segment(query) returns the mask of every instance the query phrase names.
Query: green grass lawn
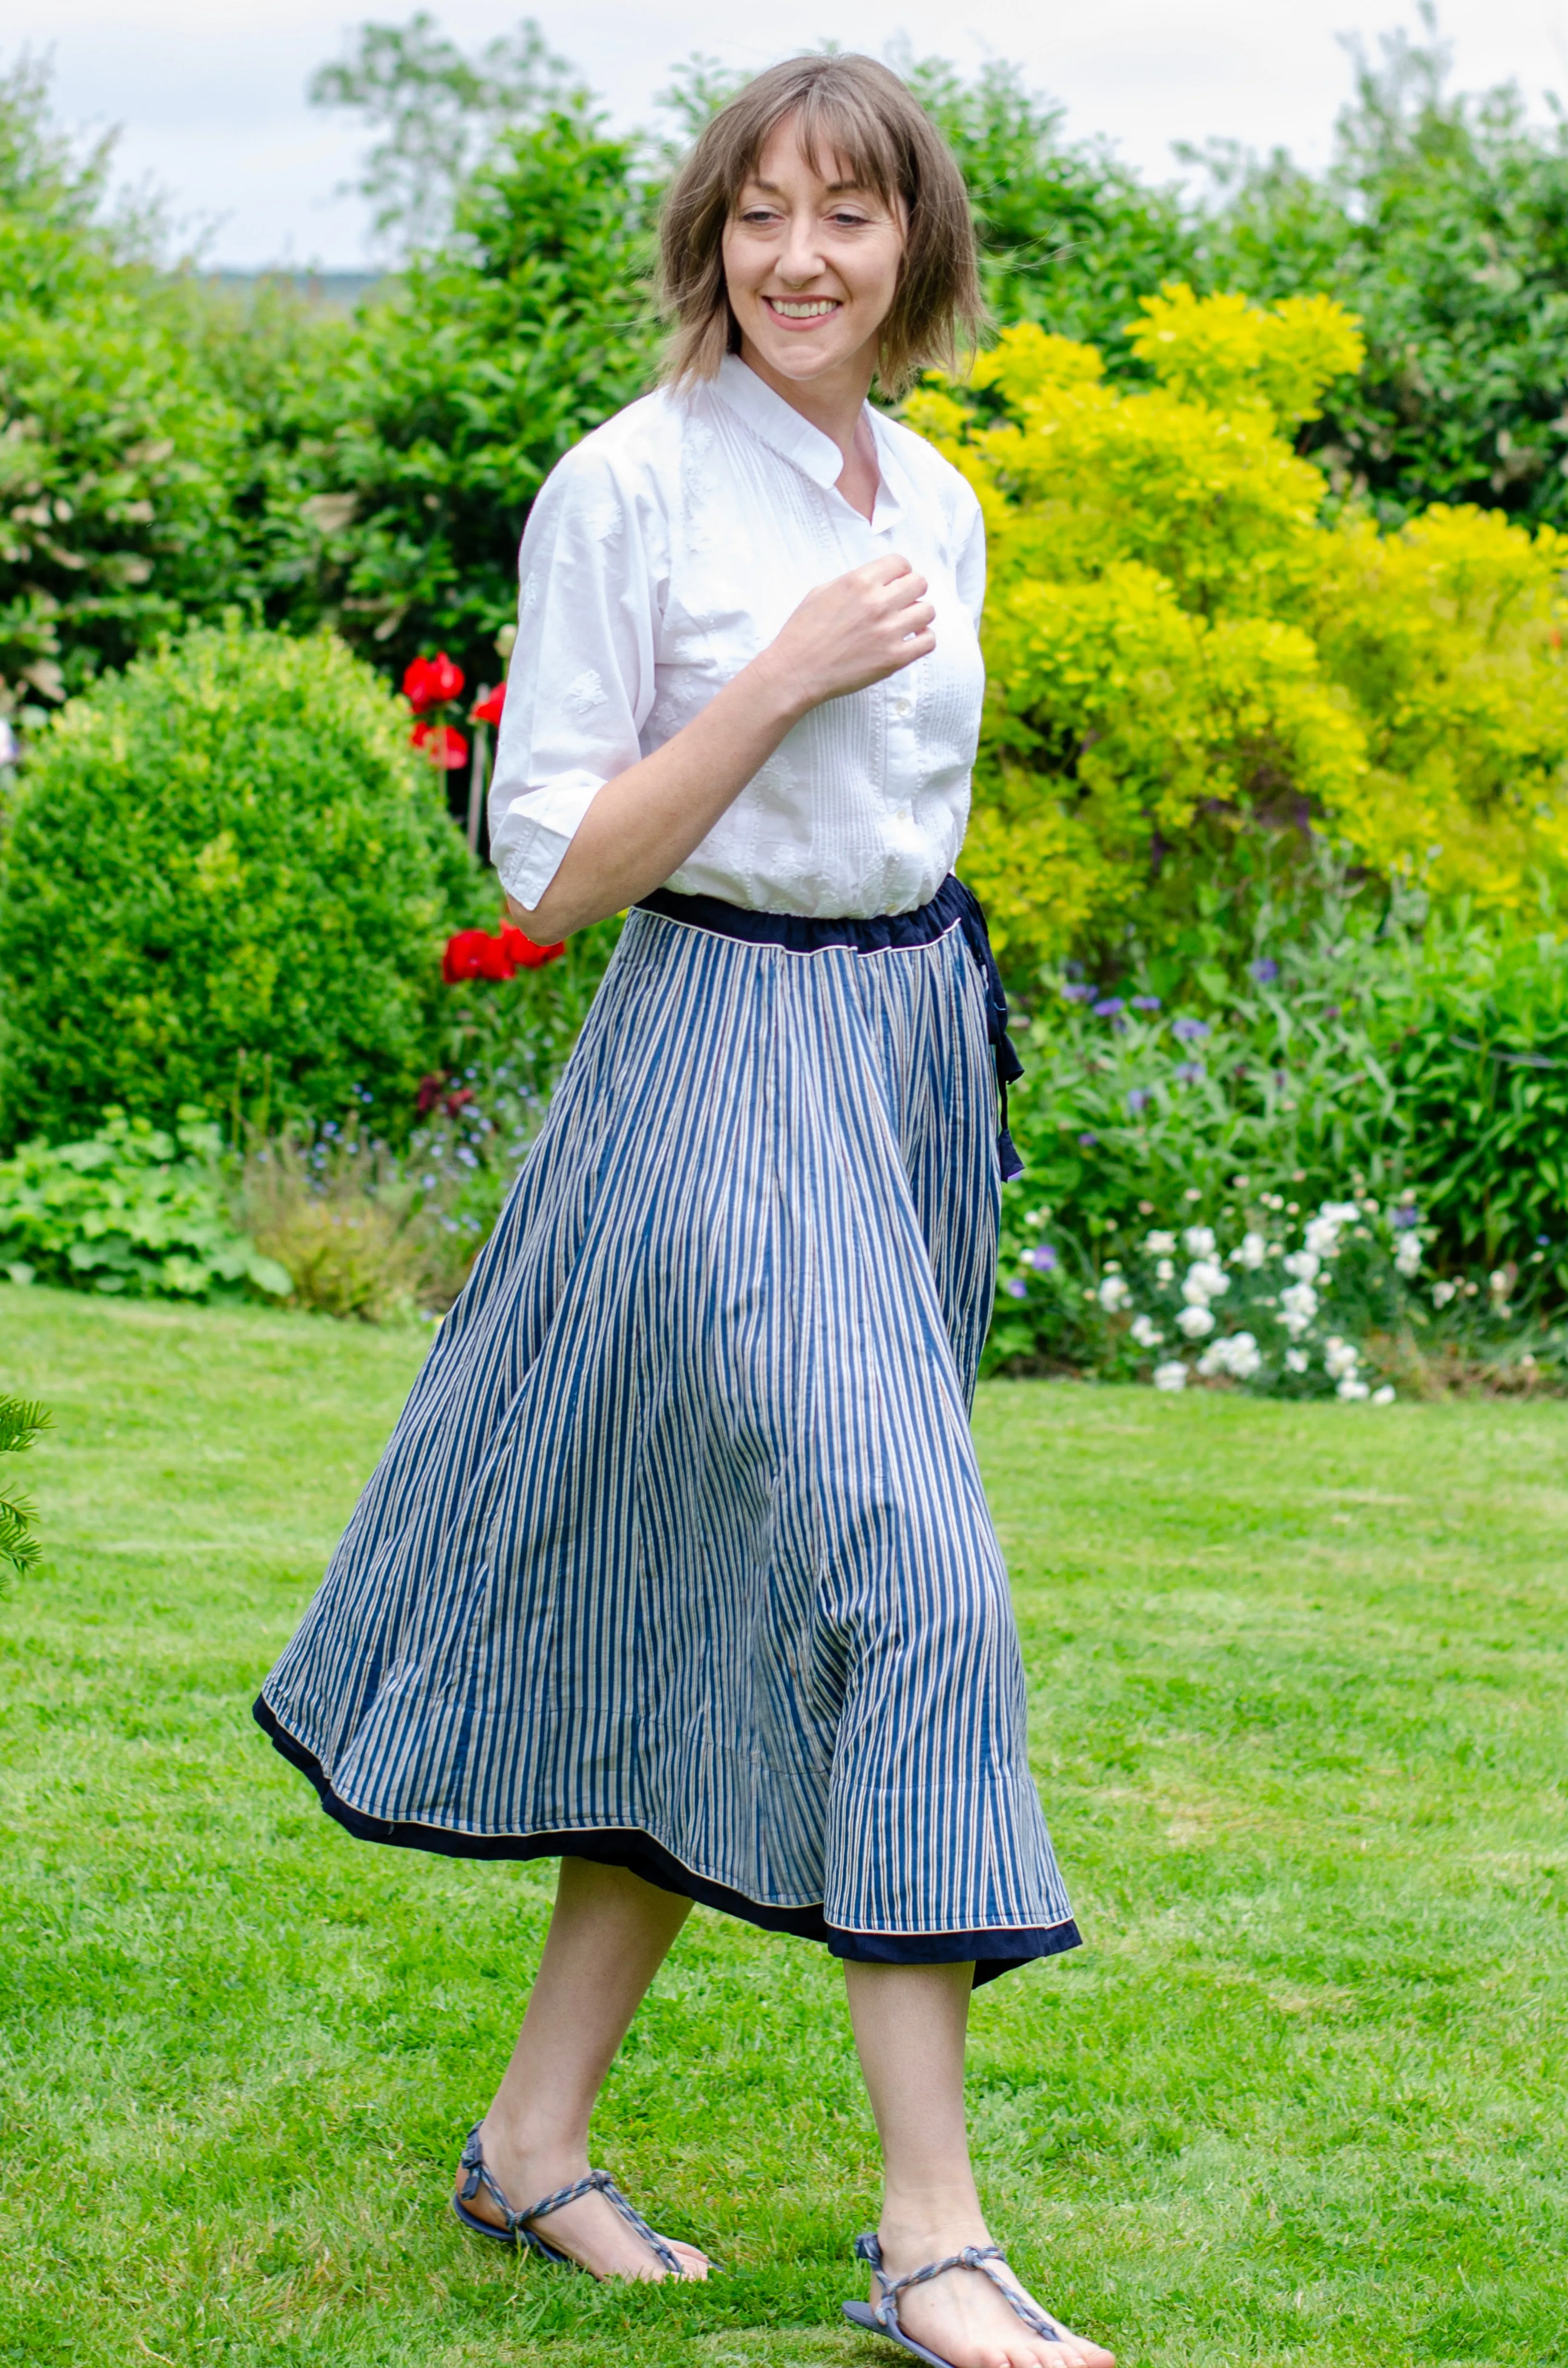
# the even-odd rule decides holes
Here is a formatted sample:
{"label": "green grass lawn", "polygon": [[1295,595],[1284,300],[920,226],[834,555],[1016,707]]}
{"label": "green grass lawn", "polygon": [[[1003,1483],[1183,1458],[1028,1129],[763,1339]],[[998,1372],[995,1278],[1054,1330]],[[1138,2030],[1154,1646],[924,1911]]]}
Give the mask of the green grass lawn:
{"label": "green grass lawn", "polygon": [[[0,1607],[0,2361],[66,2368],[139,2362],[768,2368],[899,2358],[839,2322],[852,2236],[875,2214],[875,2155],[834,1966],[816,1950],[696,1912],[608,2083],[596,2149],[666,2229],[712,2247],[729,2272],[705,2289],[610,2289],[478,2248],[445,2213],[452,2161],[508,2047],[547,1918],[551,1871],[377,1851],[342,1835],[250,1724],[249,1702],[307,1596],[415,1371],[424,1339],[270,1315],[186,1313],[0,1288],[0,1383],[48,1398],[57,1427],[28,1459],[48,1558]],[[972,2102],[983,2187],[995,2228],[1054,2307],[1136,2364],[1568,2362],[1564,1648],[1568,1636],[1568,1406],[1306,1406],[1008,1383],[982,1393],[978,1435],[1017,1592],[1040,1783],[1087,1946],[983,1989],[973,2014]]]}

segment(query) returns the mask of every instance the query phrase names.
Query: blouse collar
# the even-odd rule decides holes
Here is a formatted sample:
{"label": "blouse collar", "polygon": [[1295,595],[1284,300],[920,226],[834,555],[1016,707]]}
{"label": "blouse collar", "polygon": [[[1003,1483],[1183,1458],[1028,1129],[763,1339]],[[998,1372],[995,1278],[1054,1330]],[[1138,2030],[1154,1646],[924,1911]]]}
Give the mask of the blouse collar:
{"label": "blouse collar", "polygon": [[824,490],[834,487],[845,465],[838,444],[813,426],[775,392],[737,356],[728,353],[722,359],[716,382],[717,392],[759,439],[795,465]]}
{"label": "blouse collar", "polygon": [[[845,466],[841,449],[774,391],[736,355],[727,354],[721,363],[714,389],[760,441],[794,464],[824,491],[834,490]],[[880,532],[903,509],[888,481],[888,446],[873,406],[867,405],[878,453],[880,483],[871,526]]]}

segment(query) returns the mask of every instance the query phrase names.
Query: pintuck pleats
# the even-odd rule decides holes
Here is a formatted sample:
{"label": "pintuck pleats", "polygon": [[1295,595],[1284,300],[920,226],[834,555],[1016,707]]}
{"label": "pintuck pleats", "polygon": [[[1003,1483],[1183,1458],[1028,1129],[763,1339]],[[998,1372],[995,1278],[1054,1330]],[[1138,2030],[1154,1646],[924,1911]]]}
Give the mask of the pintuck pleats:
{"label": "pintuck pleats", "polygon": [[464,1293],[448,1316],[313,1602],[266,1686],[256,1714],[343,1823],[369,1838],[468,1855],[525,1857],[563,1850],[609,1860],[767,1926],[824,1938],[843,1956],[979,1959],[981,1976],[1077,1941],[1027,1760],[1024,1680],[1004,1566],[982,1489],[967,1417],[994,1283],[997,1099],[982,975],[941,898],[897,925],[792,924],[789,945],[636,909],[536,1143]]}

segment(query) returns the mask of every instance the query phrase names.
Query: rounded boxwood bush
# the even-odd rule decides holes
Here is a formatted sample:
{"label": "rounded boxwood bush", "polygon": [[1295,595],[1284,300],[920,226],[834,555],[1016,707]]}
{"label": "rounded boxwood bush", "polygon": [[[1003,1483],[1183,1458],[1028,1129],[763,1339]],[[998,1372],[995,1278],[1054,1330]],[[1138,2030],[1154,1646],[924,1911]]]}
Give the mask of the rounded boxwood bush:
{"label": "rounded boxwood bush", "polygon": [[443,933],[472,912],[478,871],[447,814],[435,771],[410,749],[407,712],[371,671],[329,634],[300,639],[230,624],[194,631],[63,707],[28,755],[0,871],[0,1136],[62,1141],[87,1134],[108,1102],[167,1121],[185,1104],[274,1119],[365,1110],[377,1132],[400,1133],[428,1056]]}

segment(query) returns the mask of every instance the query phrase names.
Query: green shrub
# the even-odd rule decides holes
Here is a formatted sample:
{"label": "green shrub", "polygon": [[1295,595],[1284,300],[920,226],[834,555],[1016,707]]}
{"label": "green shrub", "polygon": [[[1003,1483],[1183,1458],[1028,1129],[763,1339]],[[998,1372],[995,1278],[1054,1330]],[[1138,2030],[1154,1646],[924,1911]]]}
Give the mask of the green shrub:
{"label": "green shrub", "polygon": [[93,1138],[55,1147],[34,1141],[0,1165],[0,1269],[17,1284],[43,1281],[109,1293],[203,1300],[218,1297],[287,1297],[292,1286],[288,1272],[235,1227],[228,1212],[219,1166],[220,1142],[217,1127],[187,1110],[172,1135],[111,1108]]}
{"label": "green shrub", "polygon": [[184,1103],[303,1118],[369,1107],[378,1133],[405,1131],[429,1047],[443,930],[467,916],[480,876],[446,814],[433,772],[409,751],[406,710],[332,637],[293,639],[231,625],[196,631],[65,707],[39,738],[25,770],[0,883],[0,975],[6,994],[0,1062],[0,1124],[10,1142],[34,1133],[58,1142],[83,1134],[111,1100],[167,1121]]}
{"label": "green shrub", "polygon": [[1568,943],[1552,930],[1504,931],[1468,923],[1433,923],[1404,996],[1386,1006],[1380,1022],[1387,1067],[1409,1144],[1407,1170],[1437,1229],[1448,1264],[1549,1261],[1558,1288],[1568,1295]]}

